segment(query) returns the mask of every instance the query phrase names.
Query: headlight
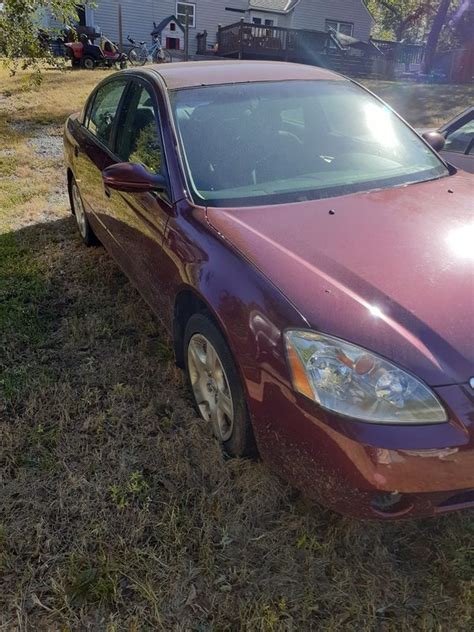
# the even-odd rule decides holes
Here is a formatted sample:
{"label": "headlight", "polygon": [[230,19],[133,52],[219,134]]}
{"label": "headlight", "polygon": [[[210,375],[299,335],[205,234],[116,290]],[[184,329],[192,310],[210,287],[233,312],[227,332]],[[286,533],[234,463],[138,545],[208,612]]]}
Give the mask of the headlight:
{"label": "headlight", "polygon": [[292,330],[284,334],[294,388],[327,409],[336,413],[373,423],[410,424],[439,423],[447,421],[446,412],[432,391],[419,380],[388,361],[366,350],[333,337],[306,330]]}

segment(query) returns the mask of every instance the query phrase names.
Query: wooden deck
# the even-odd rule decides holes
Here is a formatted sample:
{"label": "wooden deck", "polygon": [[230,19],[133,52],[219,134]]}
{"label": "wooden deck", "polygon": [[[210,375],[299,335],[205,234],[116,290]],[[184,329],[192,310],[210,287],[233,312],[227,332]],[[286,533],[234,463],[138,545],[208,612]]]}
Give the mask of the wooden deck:
{"label": "wooden deck", "polygon": [[311,64],[331,69],[352,76],[379,77],[390,77],[394,71],[394,66],[402,53],[409,56],[411,61],[423,48],[419,46],[411,46],[409,51],[400,43],[382,42],[358,42],[352,47],[343,46],[335,33],[310,30],[304,30],[251,24],[242,21],[223,27],[219,26],[217,37],[219,56],[243,59],[264,59],[297,62]]}
{"label": "wooden deck", "polygon": [[261,57],[292,61],[305,57],[324,52],[328,45],[328,33],[319,31],[301,30],[272,26],[259,26],[242,21],[225,27],[219,27],[217,40],[219,55],[231,57],[248,58],[257,58]]}

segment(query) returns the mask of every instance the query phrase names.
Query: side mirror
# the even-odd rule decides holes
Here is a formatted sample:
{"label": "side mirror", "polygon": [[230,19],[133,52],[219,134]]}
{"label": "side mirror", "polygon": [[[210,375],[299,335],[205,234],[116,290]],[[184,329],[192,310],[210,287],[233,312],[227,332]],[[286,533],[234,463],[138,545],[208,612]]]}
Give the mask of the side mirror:
{"label": "side mirror", "polygon": [[150,173],[142,164],[134,163],[118,163],[108,167],[102,171],[102,175],[103,181],[105,186],[111,189],[124,192],[136,193],[141,192],[162,191],[167,188],[167,183],[164,176]]}
{"label": "side mirror", "polygon": [[425,132],[422,136],[429,145],[437,152],[441,151],[444,147],[446,141],[444,136],[440,133],[436,131],[428,131],[430,132]]}

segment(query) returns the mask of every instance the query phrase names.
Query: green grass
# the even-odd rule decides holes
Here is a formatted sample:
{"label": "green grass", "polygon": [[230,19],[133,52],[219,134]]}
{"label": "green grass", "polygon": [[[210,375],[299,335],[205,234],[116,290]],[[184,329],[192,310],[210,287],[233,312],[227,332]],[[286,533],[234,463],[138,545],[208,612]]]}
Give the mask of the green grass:
{"label": "green grass", "polygon": [[[196,419],[180,372],[174,367],[170,342],[142,300],[102,248],[84,249],[65,205],[47,206],[48,190],[63,185],[60,158],[46,167],[49,171],[34,175],[43,164],[25,144],[38,121],[59,119],[61,113],[80,104],[61,102],[48,120],[47,99],[67,87],[70,75],[55,75],[38,93],[9,82],[8,115],[0,113],[0,135],[8,147],[17,147],[21,158],[10,168],[20,181],[0,180],[0,195],[9,195],[9,207],[0,206],[0,428],[0,630],[189,630],[194,632],[247,631],[323,631],[440,632],[473,629],[474,582],[474,524],[469,513],[390,525],[366,524],[338,516],[306,500],[260,463],[225,460],[207,425]],[[32,120],[35,125],[21,134],[9,132],[9,121]],[[397,97],[395,84],[384,88]],[[426,97],[435,102],[437,87]],[[20,196],[30,188],[30,199]]]}

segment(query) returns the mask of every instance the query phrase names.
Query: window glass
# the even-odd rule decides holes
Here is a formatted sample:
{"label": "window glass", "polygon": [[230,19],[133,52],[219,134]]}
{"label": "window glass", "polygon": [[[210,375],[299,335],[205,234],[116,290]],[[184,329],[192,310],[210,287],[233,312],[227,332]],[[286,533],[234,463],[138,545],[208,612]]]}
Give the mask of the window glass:
{"label": "window glass", "polygon": [[326,30],[329,30],[329,28],[332,28],[338,32],[343,33],[341,34],[352,36],[354,27],[353,23],[337,21],[335,20],[326,20],[325,24],[326,26]]}
{"label": "window glass", "polygon": [[157,174],[161,172],[162,162],[162,155],[161,142],[151,95],[145,87],[135,82],[131,87],[123,107],[120,121],[116,152],[122,161],[127,162],[141,163],[151,172]]}
{"label": "window glass", "polygon": [[191,3],[183,2],[176,2],[176,16],[183,26],[187,25],[186,24],[186,15],[188,15],[188,23],[190,27],[195,27],[195,5]]}
{"label": "window glass", "polygon": [[245,205],[278,203],[320,198],[423,181],[448,175],[447,169],[429,147],[386,106],[368,93],[348,81],[285,81],[213,86],[180,90],[171,93],[171,100],[182,151],[190,182],[194,187],[196,197],[210,205]]}
{"label": "window glass", "polygon": [[110,146],[111,140],[111,135],[118,107],[127,82],[124,79],[109,82],[98,89],[91,110],[90,117],[86,122],[89,131],[102,141],[105,145]]}
{"label": "window glass", "polygon": [[448,134],[444,150],[454,152],[465,153],[474,137],[474,118],[454,131]]}

